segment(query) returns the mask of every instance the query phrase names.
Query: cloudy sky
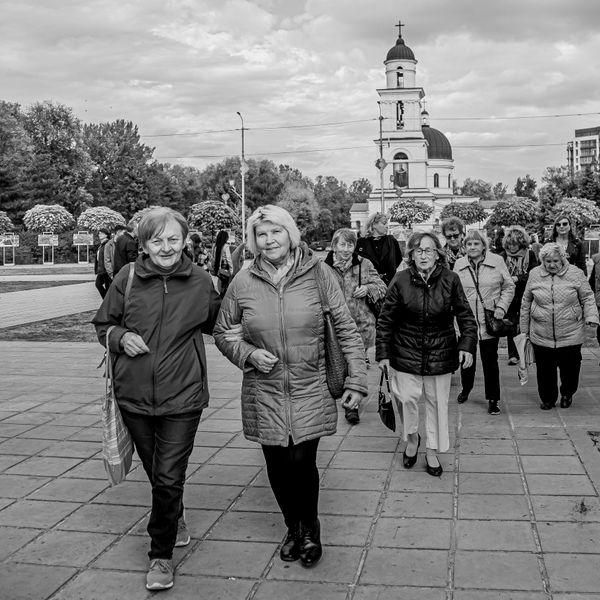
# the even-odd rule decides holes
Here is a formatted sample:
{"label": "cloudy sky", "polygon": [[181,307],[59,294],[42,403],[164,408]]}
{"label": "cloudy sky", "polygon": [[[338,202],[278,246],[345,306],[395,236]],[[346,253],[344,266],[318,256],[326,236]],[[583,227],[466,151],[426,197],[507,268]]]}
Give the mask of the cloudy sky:
{"label": "cloudy sky", "polygon": [[47,99],[70,105],[78,117],[85,122],[104,122],[122,118],[134,121],[158,160],[201,167],[240,152],[240,111],[246,128],[246,156],[263,157],[301,169],[306,176],[334,175],[349,183],[362,176],[376,182],[377,90],[385,85],[383,60],[397,38],[396,22],[404,22],[403,38],[418,60],[417,82],[425,91],[432,126],[446,133],[453,147],[456,180],[472,177],[513,185],[517,177],[530,173],[538,182],[546,166],[566,164],[565,146],[575,128],[600,126],[600,3],[593,0],[509,0],[496,2],[463,0],[2,0],[0,11],[0,98],[26,105]]}

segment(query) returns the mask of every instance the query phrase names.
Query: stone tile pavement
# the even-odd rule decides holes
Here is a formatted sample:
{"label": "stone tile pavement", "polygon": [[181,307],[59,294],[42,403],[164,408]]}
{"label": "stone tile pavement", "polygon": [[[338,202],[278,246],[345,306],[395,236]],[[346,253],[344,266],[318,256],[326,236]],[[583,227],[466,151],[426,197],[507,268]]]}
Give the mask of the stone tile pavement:
{"label": "stone tile pavement", "polygon": [[[451,408],[452,451],[442,457],[445,472],[439,480],[425,474],[423,454],[410,472],[401,467],[402,444],[398,435],[385,429],[376,415],[377,371],[370,370],[371,393],[358,426],[350,427],[340,418],[337,435],[322,439],[318,456],[322,477],[320,505],[325,555],[313,570],[280,561],[277,553],[285,530],[267,482],[260,448],[242,438],[239,410],[240,374],[211,346],[207,347],[212,399],[200,425],[188,473],[185,500],[193,543],[176,551],[176,587],[160,596],[165,598],[349,600],[401,599],[420,600],[579,600],[600,598],[600,410],[598,360],[588,353],[582,369],[581,387],[570,410],[539,411],[534,382],[519,387],[515,370],[501,361],[503,388],[502,415],[487,416],[480,377],[468,403],[459,406],[454,400],[458,390],[453,386]],[[100,460],[99,398],[104,384],[97,366],[102,353],[99,345],[78,343],[0,342],[0,598],[8,600],[145,599],[155,595],[144,588],[148,541],[145,529],[151,495],[138,462],[124,484],[109,489]]]}

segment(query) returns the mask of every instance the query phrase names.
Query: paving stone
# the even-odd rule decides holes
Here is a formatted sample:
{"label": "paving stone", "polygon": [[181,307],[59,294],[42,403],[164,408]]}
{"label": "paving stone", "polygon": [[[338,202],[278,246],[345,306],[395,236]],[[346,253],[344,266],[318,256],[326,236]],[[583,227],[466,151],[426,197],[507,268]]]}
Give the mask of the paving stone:
{"label": "paving stone", "polygon": [[21,498],[28,495],[33,491],[42,486],[51,479],[47,477],[26,476],[12,475],[6,475],[2,474],[0,477],[0,496],[10,498]]}
{"label": "paving stone", "polygon": [[[452,491],[454,483],[454,478],[452,473],[445,472],[441,477],[433,477],[427,474],[424,469],[424,465],[418,464],[410,470],[402,469],[394,472],[392,475],[389,488],[391,491],[420,492],[447,493]],[[443,458],[440,456],[440,461],[443,466]]]}
{"label": "paving stone", "polygon": [[[221,511],[198,509],[191,509],[187,506],[185,509],[187,523],[191,539],[201,539],[207,532],[222,515]],[[149,515],[142,519],[127,533],[130,535],[143,536],[148,538],[147,530]]]}
{"label": "paving stone", "polygon": [[359,470],[362,469],[372,469],[387,470],[390,466],[393,458],[393,454],[388,452],[364,452],[366,451],[356,452],[347,451],[343,452],[339,452],[330,465],[334,468],[353,469]]}
{"label": "paving stone", "polygon": [[3,542],[0,546],[0,560],[4,560],[29,542],[44,531],[40,529],[21,528],[15,527],[0,527],[0,538]]}
{"label": "paving stone", "polygon": [[575,450],[570,440],[564,440],[560,439],[556,440],[519,440],[517,441],[519,453],[523,455],[561,456],[575,456]]}
{"label": "paving stone", "polygon": [[243,466],[221,465],[210,464],[203,466],[190,477],[189,482],[193,483],[216,484],[242,486],[248,485],[251,481],[260,471],[262,467],[252,466]]}
{"label": "paving stone", "polygon": [[240,495],[244,488],[236,486],[192,484],[188,481],[184,488],[184,505],[189,508],[195,508],[218,509],[224,510],[229,507],[234,500]]}
{"label": "paving stone", "polygon": [[[80,573],[63,587],[51,600],[148,600],[149,594],[145,587],[145,574],[138,572],[126,572],[89,569]],[[169,599],[176,598],[169,593]]]}
{"label": "paving stone", "polygon": [[29,459],[21,455],[13,455],[5,454],[7,455],[0,454],[0,473],[11,467],[24,461]]}
{"label": "paving stone", "polygon": [[79,504],[70,502],[36,501],[30,500],[21,500],[9,506],[0,512],[0,525],[4,525],[37,528],[50,528],[56,524],[79,507]]}
{"label": "paving stone", "polygon": [[340,490],[326,490],[321,490],[319,505],[320,505],[320,511],[324,514],[352,515],[363,516],[369,516],[373,515],[377,507],[380,496],[380,492],[376,491],[354,491],[350,493]]}
{"label": "paving stone", "polygon": [[461,472],[499,473],[519,473],[519,467],[515,456],[507,455],[484,455],[480,456],[472,455],[460,455],[459,468]]}
{"label": "paving stone", "polygon": [[518,494],[523,492],[523,485],[519,474],[483,473],[463,473],[462,471],[459,475],[459,488],[460,494],[469,493],[504,494]]}
{"label": "paving stone", "polygon": [[354,600],[379,600],[394,599],[401,600],[405,599],[416,600],[446,600],[446,591],[440,588],[389,586],[358,585],[355,590]]}
{"label": "paving stone", "polygon": [[259,577],[263,572],[277,549],[276,543],[230,541],[220,541],[204,540],[193,550],[179,570],[181,574],[196,575],[200,574],[229,577]]}
{"label": "paving stone", "polygon": [[550,459],[546,456],[522,456],[523,471],[527,474],[531,473],[554,474],[585,475],[586,472],[579,458],[575,456],[554,456]]}
{"label": "paving stone", "polygon": [[558,495],[573,495],[577,496],[582,495],[594,495],[595,491],[588,477],[583,475],[556,475],[534,474],[527,474],[526,478],[529,488],[531,494]]}
{"label": "paving stone", "polygon": [[14,438],[5,441],[0,444],[0,454],[6,454],[23,455],[28,457],[34,455],[48,447],[53,443],[49,440],[21,439],[19,438]]}
{"label": "paving stone", "polygon": [[516,520],[530,520],[529,509],[525,495],[491,494],[467,494],[465,493],[458,496],[458,515],[459,519],[477,519]]}
{"label": "paving stone", "polygon": [[93,442],[63,441],[63,442],[55,443],[40,452],[40,456],[66,457],[73,458],[90,458],[101,453],[101,448],[97,443]]}
{"label": "paving stone", "polygon": [[462,439],[460,443],[459,450],[461,454],[474,454],[478,455],[485,454],[506,454],[513,455],[515,450],[511,439],[477,439],[473,438],[471,439]]}
{"label": "paving stone", "polygon": [[221,520],[210,533],[210,540],[233,540],[252,541],[281,542],[286,531],[283,519],[280,513],[273,513],[243,512],[230,512],[224,515]]}
{"label": "paving stone", "polygon": [[102,460],[92,458],[81,463],[63,475],[64,477],[71,478],[82,478],[95,479],[107,481],[107,475]]}
{"label": "paving stone", "polygon": [[453,498],[451,494],[447,493],[438,493],[432,494],[415,492],[411,493],[393,492],[388,492],[387,496],[384,502],[383,512],[383,516],[388,517],[423,517],[439,519],[444,519],[451,518],[453,507]]}
{"label": "paving stone", "polygon": [[76,428],[72,428],[75,432],[66,439],[77,441],[95,442],[99,448],[102,440],[102,431],[100,427],[88,427],[76,430]]}
{"label": "paving stone", "polygon": [[322,486],[323,488],[334,489],[357,490],[381,490],[387,477],[387,471],[383,470],[362,470],[330,468],[325,471]]}
{"label": "paving stone", "polygon": [[[126,535],[111,546],[93,562],[92,568],[125,570],[130,571],[146,572],[149,563],[148,554],[150,547],[150,538],[146,535]],[[173,557],[175,565],[177,559],[180,560],[184,549],[175,548]],[[142,579],[142,586],[145,582]]]}
{"label": "paving stone", "polygon": [[126,481],[116,486],[108,488],[93,500],[95,503],[121,505],[132,505],[150,507],[151,503],[151,488],[149,482],[134,482]]}
{"label": "paving stone", "polygon": [[261,451],[257,449],[253,450],[248,449],[224,448],[214,454],[209,461],[209,464],[228,465],[242,465],[255,466],[259,467],[264,466],[265,462],[264,457]]}
{"label": "paving stone", "polygon": [[321,514],[319,517],[321,525],[321,538],[323,543],[334,546],[364,546],[367,540],[372,521],[371,517],[346,516],[327,515]]}
{"label": "paving stone", "polygon": [[492,423],[486,425],[481,422],[479,411],[477,414],[473,415],[466,421],[464,415],[462,421],[460,435],[462,439],[500,439],[511,440],[511,431],[508,423],[504,422],[498,423],[495,418]]}
{"label": "paving stone", "polygon": [[591,496],[550,496],[536,495],[531,497],[535,515],[538,521],[564,521],[587,522],[600,522],[600,501],[597,497]]}
{"label": "paving stone", "polygon": [[212,432],[198,432],[196,435],[194,445],[197,446],[210,446],[219,448],[229,444],[230,445],[232,440],[236,438],[235,434],[230,433]]}
{"label": "paving stone", "polygon": [[95,414],[81,414],[78,407],[77,413],[73,414],[62,414],[60,417],[60,424],[63,425],[73,427],[88,427],[94,425],[99,425],[101,422],[101,417],[100,412],[95,406]]}
{"label": "paving stone", "polygon": [[[473,591],[455,589],[453,596],[453,600],[547,600],[547,595],[542,592],[516,592],[512,590],[485,591],[481,590]],[[554,600],[557,600],[557,596],[553,595]]]}
{"label": "paving stone", "polygon": [[457,550],[455,564],[455,588],[477,588],[487,590],[498,589],[543,591],[541,576],[539,570],[537,559],[534,553],[518,552],[493,552]]}
{"label": "paving stone", "polygon": [[[10,590],[10,597],[6,600],[32,600],[45,599],[49,597],[78,571],[73,568],[15,563],[7,562],[2,565],[2,590]],[[89,596],[85,600],[91,600]]]}
{"label": "paving stone", "polygon": [[217,419],[209,419],[200,423],[198,431],[215,432],[221,432],[225,433],[232,432],[239,432],[242,428],[241,420]]}
{"label": "paving stone", "polygon": [[352,436],[344,439],[340,447],[340,451],[367,452],[395,452],[400,444],[400,438],[390,438],[386,437],[382,438],[378,436],[364,437]]}
{"label": "paving stone", "polygon": [[587,522],[571,523],[547,522],[545,523],[538,523],[538,528],[541,544],[544,552],[592,553],[597,554],[600,562],[600,524]]}
{"label": "paving stone", "polygon": [[445,587],[447,571],[447,551],[391,548],[373,548],[368,552],[363,572],[359,580],[359,584],[381,584],[401,586],[434,587]]}
{"label": "paving stone", "polygon": [[560,439],[564,440],[569,439],[565,430],[561,427],[552,428],[548,427],[515,427],[514,432],[515,437],[519,440],[524,440],[528,439],[537,440],[556,440]]}
{"label": "paving stone", "polygon": [[318,600],[345,600],[347,591],[346,585],[315,582],[307,582],[267,581],[261,582],[261,584],[253,600]]}
{"label": "paving stone", "polygon": [[481,550],[536,551],[530,524],[522,521],[492,521],[476,520],[462,521],[456,522],[456,540],[457,548],[463,550]]}
{"label": "paving stone", "polygon": [[68,458],[46,457],[32,457],[12,467],[6,471],[7,474],[26,475],[53,476],[58,476],[71,469],[81,462],[81,459]]}
{"label": "paving stone", "polygon": [[89,504],[81,507],[73,513],[57,526],[58,529],[76,531],[119,534],[127,531],[147,513],[146,507],[96,504]]}
{"label": "paving stone", "polygon": [[[221,579],[198,576],[192,576],[180,575],[176,570],[174,587],[169,591],[167,596],[169,600],[181,600],[200,599],[205,598],[211,600],[242,600],[248,596],[255,582],[251,580],[232,579],[230,578]],[[97,600],[104,600],[102,597]],[[283,600],[285,597],[279,597]],[[114,600],[121,600],[117,598]]]}
{"label": "paving stone", "polygon": [[544,557],[549,576],[551,588],[556,592],[575,592],[597,594],[600,589],[600,571],[598,567],[600,563],[599,555],[583,554],[560,554],[546,553]]}
{"label": "paving stone", "polygon": [[35,427],[35,424],[18,424],[12,423],[0,422],[0,437],[11,438],[23,433]]}
{"label": "paving stone", "polygon": [[195,446],[189,458],[190,468],[198,464],[203,464],[207,462],[220,450],[218,447],[202,446]]}
{"label": "paving stone", "polygon": [[58,478],[51,481],[42,487],[28,495],[28,499],[37,500],[52,500],[78,502],[87,502],[96,496],[108,487],[108,483],[103,481],[87,479],[68,479]]}
{"label": "paving stone", "polygon": [[272,512],[279,512],[279,508],[272,491],[270,488],[258,487],[251,487],[244,491],[243,495],[237,499],[233,508],[234,511],[249,511]]}
{"label": "paving stone", "polygon": [[373,541],[373,547],[415,548],[426,549],[446,549],[450,547],[451,520],[447,519],[403,518],[382,518],[378,520]]}
{"label": "paving stone", "polygon": [[52,440],[63,440],[68,438],[77,432],[80,429],[76,427],[71,427],[53,424],[45,424],[31,429],[25,433],[21,434],[20,438],[28,438]]}

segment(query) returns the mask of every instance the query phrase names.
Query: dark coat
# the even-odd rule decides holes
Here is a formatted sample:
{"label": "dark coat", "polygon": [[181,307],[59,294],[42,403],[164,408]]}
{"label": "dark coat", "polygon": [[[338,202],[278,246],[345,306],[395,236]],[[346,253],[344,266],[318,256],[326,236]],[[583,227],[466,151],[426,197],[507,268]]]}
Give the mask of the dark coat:
{"label": "dark coat", "polygon": [[139,253],[138,250],[138,241],[128,232],[124,232],[115,242],[115,247],[113,261],[113,278],[128,263],[136,261]]}
{"label": "dark coat", "polygon": [[[184,255],[178,269],[168,276],[162,275],[147,256],[142,255],[137,260],[127,309],[123,319],[124,293],[130,268],[125,268],[116,276],[93,320],[100,343],[104,345],[108,326],[117,325],[109,337],[109,348],[116,357],[114,364],[114,382],[116,398],[119,406],[133,413],[152,415],[195,413],[207,407],[209,396],[206,368],[206,358],[202,333],[211,334],[220,306],[220,299],[208,274]],[[120,347],[121,336],[129,331],[135,332],[142,337],[151,352],[131,358]]]}
{"label": "dark coat", "polygon": [[94,273],[97,275],[107,274],[107,270],[105,264],[105,250],[108,239],[99,245],[97,249],[94,264]]}
{"label": "dark coat", "polygon": [[[516,276],[517,280],[515,282],[515,294],[506,314],[510,319],[518,319],[521,303],[529,275],[532,269],[539,265],[539,262],[533,250],[528,250],[528,257],[527,266],[525,272]],[[507,254],[504,250],[501,255],[506,263],[507,259]],[[514,278],[514,275],[509,270],[509,274]]]}
{"label": "dark coat", "polygon": [[[477,325],[457,274],[438,264],[426,283],[414,267],[397,273],[388,290],[377,324],[376,360],[389,359],[391,367],[398,371],[424,376],[442,375],[456,371],[459,365],[459,349],[474,354],[477,342]],[[453,319],[457,321],[461,336],[458,341]]]}
{"label": "dark coat", "polygon": [[380,237],[381,251],[378,253],[375,247],[376,243],[375,238],[369,236],[358,239],[356,249],[358,255],[368,259],[372,262],[379,275],[388,286],[392,280],[398,267],[402,261],[402,253],[398,242],[394,236],[390,235]]}

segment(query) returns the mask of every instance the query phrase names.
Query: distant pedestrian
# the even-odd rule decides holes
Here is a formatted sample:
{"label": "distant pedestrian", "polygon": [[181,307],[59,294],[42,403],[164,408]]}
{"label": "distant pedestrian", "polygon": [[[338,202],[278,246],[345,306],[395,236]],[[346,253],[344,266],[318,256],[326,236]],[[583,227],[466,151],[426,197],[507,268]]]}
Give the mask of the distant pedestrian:
{"label": "distant pedestrian", "polygon": [[441,223],[442,234],[446,241],[444,249],[448,266],[452,271],[457,260],[466,254],[464,246],[464,238],[466,230],[464,221],[457,217],[450,217]]}
{"label": "distant pedestrian", "polygon": [[102,298],[104,298],[111,283],[111,279],[107,272],[105,261],[105,249],[109,239],[109,233],[107,229],[102,228],[98,232],[100,243],[97,249],[94,266],[94,271],[96,275],[95,285],[99,292]]}
{"label": "distant pedestrian", "polygon": [[530,236],[530,249],[534,252],[536,260],[539,264],[539,252],[542,246],[543,245],[539,242],[539,238],[537,234],[533,233]]}
{"label": "distant pedestrian", "polygon": [[189,545],[190,537],[185,520],[183,493],[188,461],[203,410],[208,404],[209,392],[203,334],[211,334],[221,301],[208,274],[182,254],[189,226],[182,215],[168,208],[154,208],[141,219],[138,230],[140,243],[144,251],[132,267],[134,274],[127,304],[123,300],[131,267],[125,267],[118,273],[93,321],[101,344],[105,346],[108,329],[112,327],[107,344],[114,355],[114,385],[116,400],[152,488],[152,508],[147,528],[150,538],[150,563],[145,586],[152,591],[173,587],[173,547]]}
{"label": "distant pedestrian", "polygon": [[[581,349],[584,339],[584,324],[597,327],[599,320],[594,295],[586,278],[581,269],[569,263],[566,247],[557,243],[547,243],[540,251],[541,264],[531,271],[524,293],[521,308],[521,331],[529,336],[535,355],[538,390],[541,402],[540,409],[551,410],[556,404],[560,390],[560,408],[569,408],[578,387],[581,359]],[[557,369],[560,373],[560,389],[557,383]]]}
{"label": "distant pedestrian", "polygon": [[[596,305],[600,313],[600,253],[597,253],[592,256],[592,261],[593,265],[589,280],[590,286],[595,295],[595,299]],[[596,337],[599,344],[600,344],[600,327],[598,327],[596,333]]]}
{"label": "distant pedestrian", "polygon": [[114,272],[113,277],[115,277],[122,268],[130,262],[134,262],[137,258],[139,253],[138,248],[138,242],[133,232],[133,227],[118,225],[114,228],[120,232],[115,242],[115,249],[113,263],[113,268]]}
{"label": "distant pedestrian", "polygon": [[569,263],[578,267],[587,275],[586,252],[582,241],[577,238],[571,217],[565,214],[561,214],[556,217],[554,222],[550,241],[557,243],[565,250]]}
{"label": "distant pedestrian", "polygon": [[363,236],[358,239],[357,244],[356,253],[361,256],[371,261],[382,280],[388,286],[393,278],[399,265],[402,261],[402,254],[399,243],[395,237],[388,234],[388,218],[384,213],[377,212],[369,217],[363,231]]}
{"label": "distant pedestrian", "polygon": [[115,240],[116,234],[114,228],[104,248],[104,262],[106,271],[111,281],[114,277],[114,262]]}
{"label": "distant pedestrian", "polygon": [[230,248],[228,243],[229,235],[226,230],[220,230],[217,235],[212,249],[211,256],[212,273],[217,279],[217,290],[223,299],[233,275],[233,265]]}

